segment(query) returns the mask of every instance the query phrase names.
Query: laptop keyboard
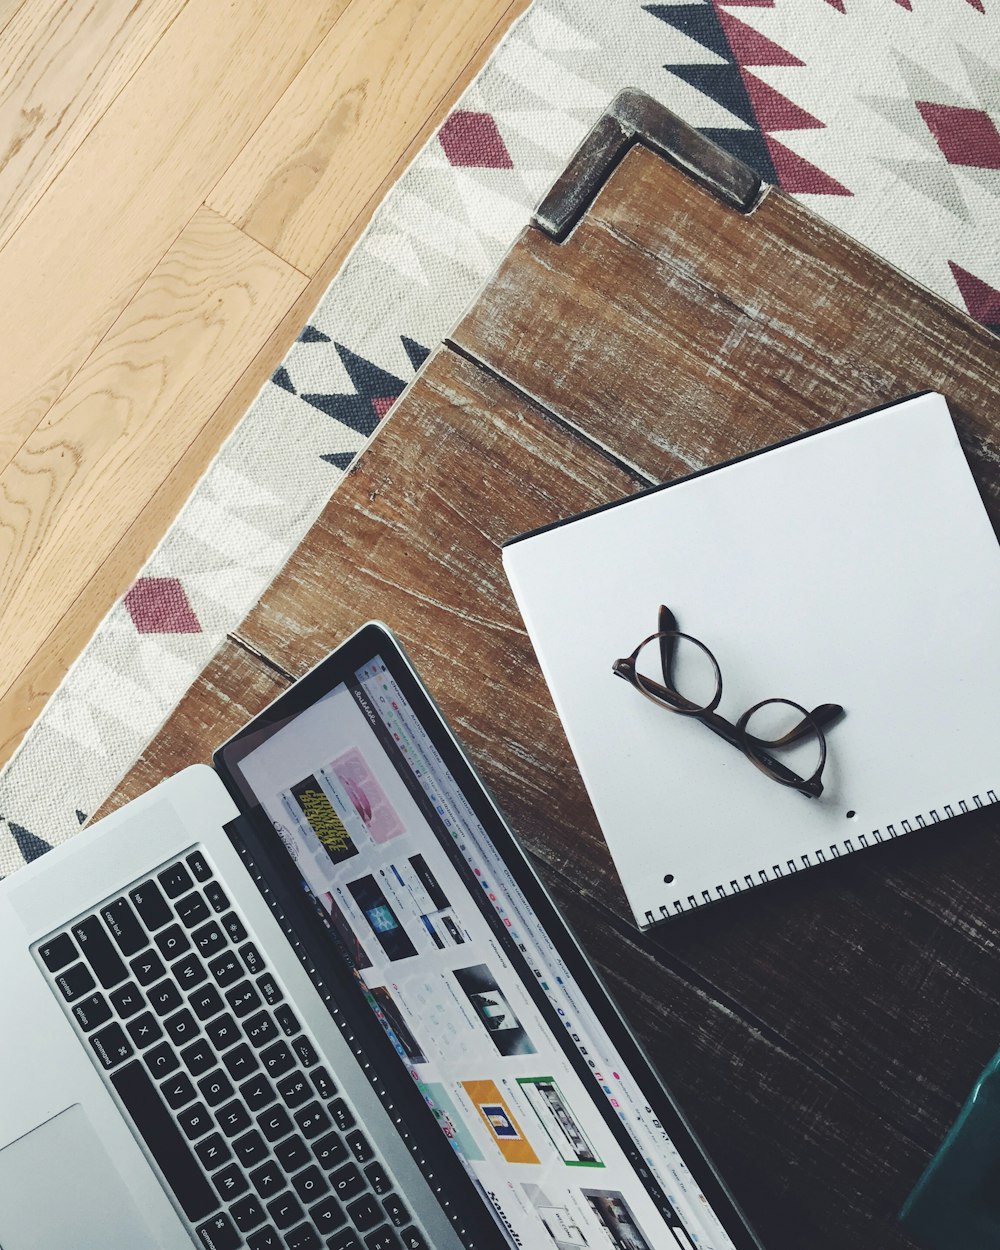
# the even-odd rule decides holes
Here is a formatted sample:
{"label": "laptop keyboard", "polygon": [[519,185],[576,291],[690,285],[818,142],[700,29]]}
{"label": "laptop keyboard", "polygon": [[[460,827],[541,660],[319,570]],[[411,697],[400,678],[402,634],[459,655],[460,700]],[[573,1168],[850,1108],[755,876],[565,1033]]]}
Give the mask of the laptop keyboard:
{"label": "laptop keyboard", "polygon": [[427,1250],[426,1242],[336,1085],[203,854],[197,850],[150,876],[36,947],[54,989],[206,1250]]}

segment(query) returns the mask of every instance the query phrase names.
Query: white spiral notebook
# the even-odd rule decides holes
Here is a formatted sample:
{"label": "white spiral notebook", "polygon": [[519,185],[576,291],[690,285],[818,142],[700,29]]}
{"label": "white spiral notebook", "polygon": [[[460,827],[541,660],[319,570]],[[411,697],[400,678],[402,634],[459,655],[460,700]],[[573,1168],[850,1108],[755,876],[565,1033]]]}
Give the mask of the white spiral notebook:
{"label": "white spiral notebook", "polygon": [[[929,392],[831,425],[757,453],[511,540],[502,550],[505,569],[639,927],[997,801],[1000,775],[1000,549],[942,396]],[[678,629],[703,640],[719,662],[724,683],[719,713],[733,721],[760,699],[782,696],[810,708],[825,702],[842,704],[846,714],[827,730],[828,755],[818,799],[778,784],[700,722],[660,708],[612,673],[612,664],[655,630],[661,602],[675,611]]]}

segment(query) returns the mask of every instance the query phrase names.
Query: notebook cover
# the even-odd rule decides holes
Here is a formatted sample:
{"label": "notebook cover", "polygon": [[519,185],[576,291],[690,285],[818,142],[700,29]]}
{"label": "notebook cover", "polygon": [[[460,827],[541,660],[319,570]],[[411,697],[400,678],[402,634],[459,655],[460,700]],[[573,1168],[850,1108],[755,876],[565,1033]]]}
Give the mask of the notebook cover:
{"label": "notebook cover", "polygon": [[[1000,698],[1000,550],[942,396],[927,392],[512,540],[502,551],[506,571],[639,927],[997,800],[996,713]],[[724,681],[719,713],[733,721],[758,700],[781,695],[809,708],[824,702],[842,703],[846,714],[829,732],[823,796],[813,800],[766,777],[733,747],[690,719],[658,708],[612,673],[612,663],[656,630],[659,603],[672,607],[679,629],[702,639],[716,655]]]}

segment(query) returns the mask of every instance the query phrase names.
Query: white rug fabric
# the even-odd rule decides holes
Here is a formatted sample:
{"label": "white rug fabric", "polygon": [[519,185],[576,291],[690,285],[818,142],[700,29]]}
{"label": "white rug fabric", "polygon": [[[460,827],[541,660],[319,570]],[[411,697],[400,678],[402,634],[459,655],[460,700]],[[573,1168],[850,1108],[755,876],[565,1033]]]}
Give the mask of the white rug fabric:
{"label": "white rug fabric", "polygon": [[296,342],[209,468],[129,593],[115,604],[0,776],[0,873],[5,875],[73,835],[121,780],[214,652],[255,603],[328,500],[340,477],[436,346],[469,306],[592,124],[622,87],[645,90],[825,218],[1000,333],[1000,0],[696,0],[692,3],[641,4],[630,0],[537,0],[510,31],[444,124],[393,187]]}

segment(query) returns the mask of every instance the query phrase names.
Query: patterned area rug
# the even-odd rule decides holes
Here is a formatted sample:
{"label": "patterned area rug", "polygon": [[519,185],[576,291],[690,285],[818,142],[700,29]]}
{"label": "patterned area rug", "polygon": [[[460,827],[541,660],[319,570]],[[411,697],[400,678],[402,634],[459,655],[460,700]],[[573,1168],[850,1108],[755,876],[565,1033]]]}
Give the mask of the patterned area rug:
{"label": "patterned area rug", "polygon": [[628,0],[535,0],[439,130],[389,194],[301,335],[212,465],[133,587],[111,611],[0,777],[0,874],[6,874],[73,834],[116,785],[226,635],[246,614],[328,499],[333,487],[436,345],[469,305],[589,128],[623,86],[645,90],[810,208],[1000,333],[1000,0],[715,0],[654,4]]}

